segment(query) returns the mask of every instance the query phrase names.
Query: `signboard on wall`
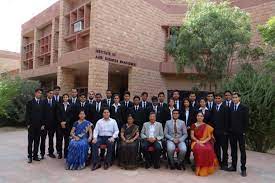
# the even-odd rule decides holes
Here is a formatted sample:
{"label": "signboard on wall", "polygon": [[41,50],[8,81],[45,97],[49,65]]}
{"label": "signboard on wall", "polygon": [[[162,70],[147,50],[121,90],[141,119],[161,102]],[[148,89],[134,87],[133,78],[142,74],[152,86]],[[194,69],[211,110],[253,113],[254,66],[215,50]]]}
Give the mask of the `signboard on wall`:
{"label": "signboard on wall", "polygon": [[96,59],[103,60],[111,63],[123,65],[133,67],[137,66],[136,65],[136,63],[120,58],[119,57],[116,53],[108,51],[101,49],[96,49]]}

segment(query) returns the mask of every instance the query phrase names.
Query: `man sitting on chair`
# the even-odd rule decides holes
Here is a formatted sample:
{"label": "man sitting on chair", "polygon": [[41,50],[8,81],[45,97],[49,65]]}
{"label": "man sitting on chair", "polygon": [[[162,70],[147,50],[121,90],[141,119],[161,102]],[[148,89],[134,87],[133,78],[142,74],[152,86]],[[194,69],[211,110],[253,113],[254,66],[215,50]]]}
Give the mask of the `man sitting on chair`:
{"label": "man sitting on chair", "polygon": [[167,140],[167,152],[170,163],[170,167],[173,171],[175,168],[174,154],[177,147],[178,152],[178,159],[177,157],[178,162],[175,167],[179,170],[184,169],[185,171],[184,160],[185,155],[187,148],[185,143],[185,139],[188,137],[186,126],[184,122],[184,121],[178,119],[180,114],[179,110],[175,109],[172,113],[172,119],[167,121],[165,125],[164,133],[165,137]]}
{"label": "man sitting on chair", "polygon": [[163,138],[164,137],[163,132],[163,128],[161,123],[157,122],[156,121],[156,116],[155,112],[151,112],[149,116],[149,122],[144,123],[143,126],[141,133],[141,137],[143,140],[141,145],[142,147],[143,153],[145,157],[146,165],[145,163],[145,168],[147,169],[151,166],[150,163],[150,153],[149,151],[150,147],[153,148],[152,154],[154,167],[155,169],[159,169],[160,167],[160,163],[161,145],[161,141]]}
{"label": "man sitting on chair", "polygon": [[102,144],[107,146],[107,153],[106,158],[104,164],[104,170],[108,169],[111,163],[115,139],[118,137],[119,131],[117,124],[117,123],[114,119],[110,118],[110,112],[108,108],[103,109],[103,118],[97,121],[96,126],[93,133],[93,142],[92,140],[93,146],[92,152],[93,160],[92,171],[93,171],[101,167],[100,160],[100,158],[98,154],[98,150]]}

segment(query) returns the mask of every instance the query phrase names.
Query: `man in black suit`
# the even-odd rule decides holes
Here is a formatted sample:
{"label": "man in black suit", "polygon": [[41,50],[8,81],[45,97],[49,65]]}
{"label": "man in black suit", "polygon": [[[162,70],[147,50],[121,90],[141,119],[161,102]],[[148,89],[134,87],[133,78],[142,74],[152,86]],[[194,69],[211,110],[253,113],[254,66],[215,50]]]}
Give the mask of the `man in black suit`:
{"label": "man in black suit", "polygon": [[56,101],[54,102],[61,103],[64,101],[62,101],[62,97],[59,95],[61,88],[59,86],[55,86],[54,89],[54,94],[53,99]]}
{"label": "man in black suit", "polygon": [[240,99],[241,95],[239,93],[235,92],[232,96],[233,106],[231,106],[230,111],[230,120],[229,124],[230,140],[231,151],[232,161],[232,166],[227,170],[230,171],[236,171],[237,161],[238,160],[237,155],[238,153],[237,144],[239,144],[239,146],[241,157],[241,174],[244,178],[247,174],[246,173],[246,158],[245,141],[245,137],[246,129],[248,128],[249,118],[249,112],[248,107],[247,107],[241,103],[240,104]]}
{"label": "man in black suit", "polygon": [[71,129],[73,125],[73,119],[72,121],[73,115],[73,109],[69,102],[68,103],[69,97],[69,95],[68,94],[64,94],[62,98],[63,102],[58,104],[57,113],[58,124],[57,131],[57,143],[56,147],[58,155],[58,159],[60,159],[62,158],[62,154],[63,138],[64,140],[64,158],[68,157],[67,156],[67,150],[69,143],[69,138]]}
{"label": "man in black suit", "polygon": [[53,99],[53,90],[48,90],[46,99],[43,100],[43,109],[44,119],[46,124],[45,129],[41,131],[41,142],[40,147],[41,159],[44,159],[45,151],[45,143],[47,135],[48,135],[49,144],[48,151],[48,156],[52,158],[56,158],[57,157],[53,154],[54,152],[54,141],[53,143],[54,134],[56,133],[57,125],[57,120],[56,116],[57,104]]}
{"label": "man in black suit", "polygon": [[190,92],[189,95],[189,100],[191,105],[189,106],[191,107],[195,110],[193,111],[197,111],[199,109],[199,105],[197,101],[196,100],[197,96],[196,98],[196,93],[194,92]]}
{"label": "man in black suit", "polygon": [[125,121],[127,121],[127,116],[129,113],[129,109],[133,107],[133,102],[130,101],[130,93],[131,92],[127,91],[125,92],[124,93],[124,99],[121,103],[122,106],[124,110],[123,113],[123,121],[127,122]]}
{"label": "man in black suit", "polygon": [[84,111],[86,115],[87,113],[88,115],[89,105],[89,104],[87,100],[86,99],[86,95],[84,94],[80,94],[78,102],[74,104],[70,103],[73,109],[73,119],[72,117],[73,122],[74,122],[78,121],[79,117],[77,116],[79,116],[79,112],[82,111]]}
{"label": "man in black suit", "polygon": [[103,101],[108,107],[108,109],[110,109],[114,102],[112,96],[112,92],[109,88],[106,92],[106,99],[103,100]]}
{"label": "man in black suit", "polygon": [[91,116],[90,119],[94,126],[96,125],[97,121],[103,117],[103,110],[107,108],[108,108],[107,104],[103,103],[102,98],[102,97],[101,93],[96,93],[95,98],[96,98],[94,103],[93,104],[89,106],[88,112],[88,116]]}
{"label": "man in black suit", "polygon": [[[212,112],[211,120],[214,130],[214,136],[216,141],[214,145],[215,150],[220,166],[222,170],[227,170],[228,166],[228,128],[229,112],[229,108],[225,105],[222,102],[222,95],[220,94],[216,94],[215,97],[215,106]],[[222,149],[222,154],[221,152]]]}
{"label": "man in black suit", "polygon": [[173,96],[172,96],[175,102],[175,109],[181,110],[180,111],[181,114],[182,110],[182,102],[180,100],[180,92],[178,90],[174,90],[176,91],[173,91]]}
{"label": "man in black suit", "polygon": [[152,103],[146,100],[148,100],[148,93],[146,92],[142,92],[141,96],[140,107],[142,107],[144,109],[146,116],[146,121],[150,121],[149,120],[150,109],[152,108]]}
{"label": "man in black suit", "polygon": [[[165,124],[167,120],[169,111],[168,104],[164,102],[165,98],[165,96],[164,92],[159,92],[158,95],[158,99],[159,103],[158,105],[160,109],[161,113],[161,120],[160,122],[165,125]],[[163,129],[165,127],[164,125]]]}
{"label": "man in black suit", "polygon": [[79,102],[77,89],[73,88],[71,91],[71,98],[69,99],[69,103],[73,105],[77,104]]}
{"label": "man in black suit", "polygon": [[90,91],[88,94],[88,98],[87,96],[88,100],[89,105],[90,104],[93,104],[95,101],[95,92],[94,91]]}
{"label": "man in black suit", "polygon": [[[42,91],[41,89],[36,89],[35,92],[35,96],[32,100],[27,103],[26,108],[26,120],[28,131],[28,163],[32,163],[32,160],[39,161],[41,160],[38,156],[38,152],[40,136],[41,130],[44,130],[45,126],[45,121],[43,118],[43,102],[41,101]],[[33,147],[34,144],[34,149]]]}
{"label": "man in black suit", "polygon": [[214,92],[208,92],[206,99],[207,97],[207,101],[206,106],[211,113],[212,113],[212,112],[215,107],[214,96]]}
{"label": "man in black suit", "polygon": [[140,97],[138,96],[134,96],[133,101],[134,103],[133,108],[132,106],[129,110],[129,113],[133,116],[135,124],[139,126],[139,131],[141,131],[143,126],[143,123],[146,122],[146,112],[144,108],[143,108],[139,105],[140,103]]}
{"label": "man in black suit", "polygon": [[229,108],[231,108],[233,106],[232,97],[232,92],[228,90],[224,92],[224,100],[223,104],[227,106]]}

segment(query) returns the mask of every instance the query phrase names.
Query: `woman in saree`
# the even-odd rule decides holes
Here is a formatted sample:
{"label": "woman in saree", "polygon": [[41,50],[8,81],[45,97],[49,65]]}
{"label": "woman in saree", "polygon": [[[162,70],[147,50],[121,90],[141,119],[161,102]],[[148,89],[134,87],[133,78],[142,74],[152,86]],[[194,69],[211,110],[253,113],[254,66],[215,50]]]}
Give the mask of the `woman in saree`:
{"label": "woman in saree", "polygon": [[196,123],[192,124],[191,129],[191,137],[192,141],[191,148],[193,152],[195,163],[196,168],[194,173],[198,176],[206,176],[210,174],[214,173],[218,166],[218,161],[216,157],[216,155],[214,151],[214,147],[213,128],[209,125],[205,123],[204,122],[204,116],[202,112],[198,112],[196,117],[197,121]]}
{"label": "woman in saree", "polygon": [[85,120],[85,113],[82,109],[79,113],[79,120],[76,122],[74,124],[71,131],[71,138],[68,149],[68,155],[66,161],[66,169],[71,170],[80,170],[84,168],[85,168],[85,164],[88,156],[89,143],[92,139],[92,125],[90,121]]}
{"label": "woman in saree", "polygon": [[127,169],[133,169],[137,168],[137,162],[138,144],[138,140],[137,140],[139,136],[139,128],[138,126],[134,124],[134,119],[132,115],[130,113],[127,118],[127,123],[122,126],[121,131],[121,135],[120,133],[121,139],[119,154],[119,163],[122,168]]}

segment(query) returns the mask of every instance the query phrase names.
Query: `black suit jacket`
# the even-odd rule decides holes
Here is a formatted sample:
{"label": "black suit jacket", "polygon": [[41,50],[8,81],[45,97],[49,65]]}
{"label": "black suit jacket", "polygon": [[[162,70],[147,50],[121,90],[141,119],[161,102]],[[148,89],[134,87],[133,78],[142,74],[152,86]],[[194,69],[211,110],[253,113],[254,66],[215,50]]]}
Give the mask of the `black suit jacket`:
{"label": "black suit jacket", "polygon": [[211,119],[211,124],[209,125],[213,126],[215,134],[224,134],[228,132],[229,113],[229,108],[225,105],[221,104],[221,105],[218,111],[217,111],[216,107],[213,109]]}
{"label": "black suit jacket", "polygon": [[78,98],[76,100],[75,104],[73,104],[72,99],[71,97],[69,100],[69,103],[74,105],[80,102]]}
{"label": "black suit jacket", "polygon": [[127,103],[125,101],[121,101],[120,103],[123,108],[124,112],[123,110],[123,121],[127,121],[127,116],[129,113],[129,109],[133,107],[133,102],[129,101],[128,106],[127,108],[125,103]]}
{"label": "black suit jacket", "polygon": [[[147,101],[146,102],[146,106],[147,107],[143,108],[146,116],[146,121],[149,121],[149,115],[151,111],[152,107],[152,103]],[[142,109],[142,100],[139,105]]]}
{"label": "black suit jacket", "polygon": [[102,101],[101,102],[100,110],[98,112],[96,109],[97,102],[92,103],[94,104],[89,104],[87,114],[88,112],[88,117],[87,119],[92,122],[94,126],[95,126],[98,120],[102,118],[103,118],[103,110],[109,107]]}
{"label": "black suit jacket", "polygon": [[186,126],[187,127],[191,127],[192,124],[196,122],[196,113],[193,108],[189,107],[189,115],[186,122],[186,111],[184,108],[181,115],[181,119],[185,122]]}
{"label": "black suit jacket", "polygon": [[112,98],[111,97],[110,107],[107,103],[107,99],[104,99],[103,102],[104,103],[108,106],[109,109],[111,109],[111,105],[112,106],[114,102]]}
{"label": "black suit jacket", "polygon": [[84,111],[86,115],[86,119],[88,115],[89,105],[88,101],[87,100],[84,104],[84,106],[81,106],[81,102],[78,102],[74,104],[71,104],[71,105],[73,109],[73,121],[77,121],[79,119],[78,115],[79,117],[79,113],[81,110],[85,110]]}
{"label": "black suit jacket", "polygon": [[55,94],[53,97],[53,98],[55,102],[59,103],[63,103],[63,101],[62,96],[59,96],[59,100],[58,102],[55,98]]}
{"label": "black suit jacket", "polygon": [[197,111],[199,109],[199,105],[197,101],[195,101],[194,107],[191,101],[190,103],[190,107],[193,108],[194,111]]}
{"label": "black suit jacket", "polygon": [[146,113],[145,109],[144,109],[141,107],[137,108],[139,109],[137,110],[136,111],[134,106],[128,110],[128,114],[129,112],[133,117],[135,121],[135,124],[139,126],[139,128],[140,132],[142,128],[144,123],[144,122],[148,121],[146,119]]}
{"label": "black suit jacket", "polygon": [[249,120],[249,108],[244,105],[240,103],[238,107],[237,111],[234,111],[234,105],[231,106],[230,111],[230,115],[229,130],[230,132],[238,134],[242,134],[245,133],[248,126]]}
{"label": "black suit jacket", "polygon": [[43,110],[43,101],[40,99],[39,105],[36,101],[34,97],[33,99],[28,102],[26,106],[26,114],[25,119],[28,126],[29,124],[31,128],[41,128],[42,125],[45,125],[45,120],[42,118],[44,117]]}
{"label": "black suit jacket", "polygon": [[72,105],[68,105],[66,111],[65,110],[63,103],[59,103],[57,109],[57,115],[58,123],[58,127],[61,128],[61,122],[65,121],[66,123],[66,129],[70,130],[72,128],[73,124],[75,121],[73,119],[73,107]]}
{"label": "black suit jacket", "polygon": [[53,129],[57,128],[57,105],[58,105],[52,98],[52,104],[51,106],[48,102],[48,99],[47,98],[43,100],[43,111],[44,117],[43,117],[45,121],[46,125],[46,128],[49,129]]}
{"label": "black suit jacket", "polygon": [[123,127],[121,126],[127,122],[123,119],[125,108],[124,110],[124,106],[120,105],[120,107],[119,105],[117,111],[115,111],[115,107],[112,105],[110,109],[111,116],[110,117],[116,120],[117,124],[118,124],[119,130],[121,129],[119,128]]}
{"label": "black suit jacket", "polygon": [[[157,106],[156,121],[161,123],[163,126],[164,128],[165,126],[165,125],[167,117],[166,114],[167,116],[167,111],[164,110],[168,110],[163,106],[164,107],[160,107],[159,103]],[[149,111],[151,112],[155,112],[153,105],[150,107],[149,106]]]}

